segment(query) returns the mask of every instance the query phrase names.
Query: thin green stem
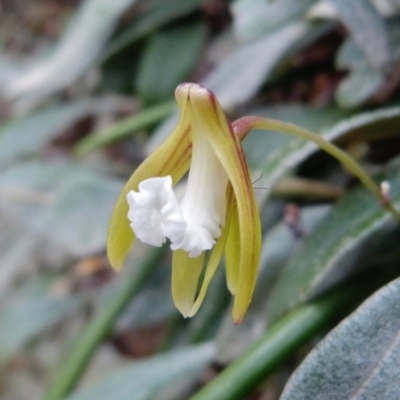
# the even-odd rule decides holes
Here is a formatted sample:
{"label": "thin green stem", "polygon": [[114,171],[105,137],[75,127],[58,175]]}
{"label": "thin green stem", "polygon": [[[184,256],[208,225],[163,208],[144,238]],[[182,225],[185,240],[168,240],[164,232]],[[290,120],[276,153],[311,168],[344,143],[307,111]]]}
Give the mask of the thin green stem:
{"label": "thin green stem", "polygon": [[140,265],[125,268],[126,273],[120,277],[115,296],[106,304],[101,308],[76,339],[69,350],[59,369],[56,373],[45,400],[61,400],[73,389],[78,380],[91,358],[94,352],[101,341],[110,331],[114,322],[124,308],[140,290],[144,282],[150,275],[158,263],[165,251],[165,247],[159,249],[155,248]]}
{"label": "thin green stem", "polygon": [[170,114],[176,106],[176,103],[172,101],[168,101],[145,109],[133,115],[118,122],[103,132],[95,133],[80,141],[75,148],[75,152],[77,156],[83,156],[99,148],[111,143],[128,137],[132,135],[132,133],[145,128],[158,122]]}
{"label": "thin green stem", "polygon": [[323,150],[330,154],[343,164],[347,170],[357,177],[364,185],[368,190],[380,200],[381,204],[397,218],[400,219],[400,212],[394,208],[388,198],[383,195],[380,188],[355,160],[342,150],[319,135],[308,130],[286,122],[259,117],[252,117],[244,117],[234,122],[233,126],[236,134],[242,139],[248,134],[250,130],[257,129],[272,131],[276,131],[293,135],[312,142],[316,144]]}
{"label": "thin green stem", "polygon": [[332,185],[317,181],[296,177],[288,177],[282,179],[276,184],[271,193],[273,196],[284,197],[302,197],[318,199],[336,200],[342,196],[345,192],[340,188]]}

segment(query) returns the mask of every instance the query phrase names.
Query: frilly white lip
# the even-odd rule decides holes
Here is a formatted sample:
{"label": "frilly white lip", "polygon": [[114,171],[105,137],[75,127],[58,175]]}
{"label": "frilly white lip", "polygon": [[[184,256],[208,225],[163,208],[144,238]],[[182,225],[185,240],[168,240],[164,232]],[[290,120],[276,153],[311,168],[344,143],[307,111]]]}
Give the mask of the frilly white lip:
{"label": "frilly white lip", "polygon": [[[167,237],[171,242],[171,249],[176,250],[180,249],[188,252],[190,257],[194,258],[200,255],[203,251],[211,249],[214,245],[216,240],[221,234],[221,230],[216,222],[209,218],[204,218],[207,214],[194,205],[185,202],[186,206],[180,205],[172,188],[172,180],[170,176],[147,179],[139,184],[138,193],[132,190],[126,195],[129,206],[128,218],[131,222],[130,226],[138,239],[145,243],[158,247],[165,243]],[[192,210],[194,214],[187,214]]]}
{"label": "frilly white lip", "polygon": [[131,190],[127,195],[127,199],[129,206],[128,218],[131,222],[130,226],[140,241],[148,244],[159,247],[166,241],[166,237],[175,231],[180,232],[184,227],[184,223],[181,211],[179,205],[172,188],[172,180],[170,176],[160,178],[156,177],[145,180],[139,184],[138,192]]}

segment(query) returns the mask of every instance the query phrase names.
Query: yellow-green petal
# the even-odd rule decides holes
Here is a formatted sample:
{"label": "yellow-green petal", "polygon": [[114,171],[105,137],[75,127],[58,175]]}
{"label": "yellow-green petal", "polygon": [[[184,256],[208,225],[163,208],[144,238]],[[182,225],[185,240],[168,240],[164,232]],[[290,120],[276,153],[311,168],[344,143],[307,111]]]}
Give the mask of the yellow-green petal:
{"label": "yellow-green petal", "polygon": [[202,270],[205,252],[204,252],[199,256],[195,258],[190,258],[187,252],[181,250],[177,250],[173,253],[172,268],[172,295],[175,305],[185,318],[186,317],[190,316],[197,290],[199,277]]}
{"label": "yellow-green petal", "polygon": [[229,233],[225,247],[225,264],[227,284],[228,288],[232,295],[236,295],[238,287],[239,272],[240,260],[240,231],[239,220],[236,202],[233,207],[231,216]]}
{"label": "yellow-green petal", "polygon": [[171,175],[174,184],[186,173],[190,165],[191,151],[191,131],[190,124],[185,115],[183,107],[181,114],[181,118],[177,126],[173,132],[160,147],[147,158],[135,171],[126,184],[118,198],[111,217],[108,233],[107,244],[107,252],[109,260],[113,268],[120,269],[135,238],[130,226],[127,216],[128,212],[128,204],[126,198],[127,193],[131,190],[137,191],[139,183],[148,178]]}
{"label": "yellow-green petal", "polygon": [[259,214],[244,153],[239,142],[225,116],[216,98],[211,92],[194,84],[190,92],[187,106],[193,129],[201,129],[207,136],[209,141],[228,176],[233,188],[237,204],[240,230],[240,258],[238,288],[236,293],[232,315],[235,323],[239,323],[243,317],[250,303],[256,280],[261,247],[261,230]]}
{"label": "yellow-green petal", "polygon": [[232,187],[229,185],[227,189],[227,207],[225,225],[222,229],[221,235],[218,239],[211,253],[205,272],[204,277],[200,291],[192,308],[190,312],[189,317],[191,317],[196,314],[202,303],[206,294],[209,285],[217,269],[223,254],[226,242],[230,228],[230,224],[232,211],[233,199],[233,194]]}

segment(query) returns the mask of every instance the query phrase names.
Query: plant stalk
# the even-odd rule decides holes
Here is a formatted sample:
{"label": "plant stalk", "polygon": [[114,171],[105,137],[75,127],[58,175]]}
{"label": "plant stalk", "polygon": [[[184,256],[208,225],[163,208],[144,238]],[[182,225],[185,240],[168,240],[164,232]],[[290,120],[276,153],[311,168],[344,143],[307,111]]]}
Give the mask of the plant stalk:
{"label": "plant stalk", "polygon": [[237,134],[241,141],[252,129],[258,129],[272,131],[276,131],[293,135],[312,142],[316,144],[323,150],[330,154],[345,166],[346,169],[359,179],[372,194],[378,198],[383,207],[393,214],[396,218],[400,220],[400,212],[393,205],[387,197],[383,194],[381,189],[356,161],[345,152],[319,135],[308,130],[293,124],[281,121],[254,116],[239,118],[232,124],[235,134]]}
{"label": "plant stalk", "polygon": [[170,114],[176,106],[175,102],[171,101],[168,101],[145,109],[112,125],[110,128],[102,132],[96,132],[79,142],[75,148],[75,154],[80,157],[84,156],[97,149],[105,146],[113,142],[127,138],[137,131],[143,129],[160,121]]}

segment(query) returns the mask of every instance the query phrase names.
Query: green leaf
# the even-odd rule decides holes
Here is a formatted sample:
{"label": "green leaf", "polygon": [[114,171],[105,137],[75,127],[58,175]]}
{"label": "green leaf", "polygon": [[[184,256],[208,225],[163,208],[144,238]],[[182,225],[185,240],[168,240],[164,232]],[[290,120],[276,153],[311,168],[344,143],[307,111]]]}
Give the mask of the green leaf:
{"label": "green leaf", "polygon": [[359,300],[360,294],[365,292],[365,287],[359,288],[346,285],[312,303],[298,307],[278,321],[265,332],[262,337],[258,340],[243,354],[234,362],[227,367],[190,399],[195,400],[208,400],[212,399],[225,400],[239,400],[248,398],[248,394],[265,381],[266,377],[313,337],[342,312],[344,308]]}
{"label": "green leaf", "polygon": [[275,67],[287,57],[309,44],[328,31],[332,25],[330,24],[314,24],[301,21],[297,21],[284,25],[279,29],[270,34],[265,35],[256,41],[242,45],[228,57],[221,62],[202,82],[204,86],[213,91],[224,108],[230,108],[234,106],[245,102],[251,98],[257,91],[270,77]]}
{"label": "green leaf", "polygon": [[4,97],[9,100],[18,102],[23,107],[29,106],[70,85],[83,75],[94,63],[99,55],[114,26],[123,12],[138,0],[86,0],[81,5],[76,14],[72,19],[53,51],[49,52],[47,56],[37,58],[27,66],[13,65],[7,68],[8,73],[1,76],[0,85]]}
{"label": "green leaf", "polygon": [[[344,41],[337,53],[335,62],[337,69],[362,69],[373,66],[352,37],[350,37]],[[394,61],[400,59],[400,19],[398,16],[386,20],[387,27],[389,35],[391,50],[391,56]]]}
{"label": "green leaf", "polygon": [[[338,52],[336,58],[336,65],[338,69],[350,70],[349,75],[342,80],[335,93],[336,99],[341,106],[347,108],[359,106],[364,103],[380,89],[387,80],[389,75],[374,66],[360,48],[353,38],[349,38],[343,43]],[[386,22],[390,41],[390,46],[391,57],[394,62],[400,60],[400,39],[399,18],[392,18]]]}
{"label": "green leaf", "polygon": [[385,81],[385,75],[373,68],[369,67],[362,69],[358,69],[354,71],[347,77],[341,81],[335,93],[335,98],[339,105],[344,108],[350,108],[359,106],[366,102],[370,98],[381,88]]}
{"label": "green leaf", "polygon": [[371,65],[363,52],[356,44],[352,38],[347,38],[340,47],[336,54],[335,61],[335,67],[338,69],[343,70],[364,68]]}
{"label": "green leaf", "polygon": [[206,0],[186,0],[183,2],[180,0],[146,0],[141,2],[134,20],[131,26],[114,39],[111,43],[106,53],[107,58],[117,53],[138,39],[151,32],[165,25],[169,22],[192,12],[199,8]]}
{"label": "green leaf", "polygon": [[[170,279],[171,277],[169,261],[168,263],[161,263],[157,266],[157,270],[153,273],[146,285],[142,287],[140,291],[122,313],[116,323],[116,330],[122,332],[133,327],[147,327],[164,322],[173,315],[177,315],[177,311],[173,303],[171,295],[171,284]],[[108,286],[102,294],[99,299],[98,307],[101,308],[115,297],[120,289],[117,283],[113,285]]]}
{"label": "green leaf", "polygon": [[336,11],[360,49],[362,49],[372,66],[379,70],[386,68],[390,64],[392,59],[389,44],[389,37],[387,27],[382,17],[377,12],[369,0],[327,0],[334,6]]}
{"label": "green leaf", "polygon": [[101,177],[95,175],[92,177],[78,177],[65,182],[59,190],[55,199],[49,210],[50,214],[46,235],[50,241],[74,256],[82,256],[101,251],[105,248],[107,230],[114,202],[122,188],[122,182]]}
{"label": "green leaf", "polygon": [[202,21],[197,22],[165,29],[154,34],[149,40],[139,63],[138,72],[136,79],[136,87],[141,98],[151,102],[161,101],[173,97],[176,86],[181,82],[185,80],[197,62],[202,48],[205,42],[207,31],[206,24]]}
{"label": "green leaf", "polygon": [[34,297],[13,303],[3,307],[0,311],[0,330],[1,334],[0,347],[0,363],[7,361],[19,350],[30,341],[40,335],[47,329],[60,322],[77,309],[80,302],[77,298],[67,297],[59,297],[51,295],[45,295],[38,297]]}
{"label": "green leaf", "polygon": [[[324,220],[306,239],[300,250],[283,271],[271,294],[268,306],[268,315],[273,320],[294,306],[308,300],[312,297],[318,295],[347,277],[366,264],[370,257],[376,254],[384,243],[388,241],[388,236],[396,225],[392,215],[388,213],[364,187],[357,187],[340,200]],[[391,187],[391,198],[398,208],[400,204],[400,173],[398,165],[388,169],[384,177],[379,178],[389,180]]]}
{"label": "green leaf", "polygon": [[102,176],[95,171],[78,164],[66,163],[27,162],[6,170],[0,174],[0,188],[3,194],[3,207],[12,217],[11,221],[18,226],[22,233],[27,231],[36,238],[45,241],[44,247],[52,247],[55,254],[59,256],[66,253],[70,255],[81,256],[101,251],[105,248],[106,234],[108,224],[114,202],[123,185],[122,181]]}
{"label": "green leaf", "polygon": [[[36,270],[39,265],[46,264],[56,268],[65,262],[66,257],[72,254],[81,254],[84,249],[87,255],[95,251],[102,251],[105,246],[105,231],[113,202],[122,184],[115,180],[106,180],[88,169],[75,164],[58,163],[26,162],[0,172],[0,190],[2,197],[2,205],[0,211],[0,231],[7,233],[0,236],[0,289],[1,297],[8,298],[16,278]],[[68,218],[73,218],[77,213],[74,223]],[[61,214],[54,214],[56,208]],[[76,200],[82,201],[77,207]],[[93,196],[85,196],[89,191]],[[68,198],[72,199],[70,204]]]}
{"label": "green leaf", "polygon": [[234,32],[240,40],[252,40],[256,39],[267,32],[280,28],[284,25],[293,20],[302,18],[315,0],[305,0],[301,1],[293,0],[281,0],[270,3],[264,0],[237,0],[232,3],[231,10],[233,17],[233,24]]}
{"label": "green leaf", "polygon": [[212,359],[214,352],[214,348],[212,342],[200,345],[186,348],[155,356],[143,361],[139,361],[105,378],[99,383],[95,384],[92,388],[85,389],[67,398],[67,400],[108,400],[112,398],[120,400],[150,400],[167,385],[185,375],[186,379],[191,379],[197,376],[202,370]]}
{"label": "green leaf", "polygon": [[91,176],[90,170],[85,168],[78,164],[61,162],[47,163],[43,161],[34,160],[18,163],[0,172],[0,189],[5,193],[15,190],[31,189],[46,190],[63,181],[71,179],[79,175],[84,176]]}
{"label": "green leaf", "polygon": [[[331,24],[314,24],[303,22],[293,22],[284,26],[270,35],[266,35],[254,42],[241,45],[220,63],[201,83],[203,85],[214,92],[223,108],[230,109],[249,100],[271,76],[275,67],[287,57],[315,40],[330,29]],[[159,126],[146,147],[149,153],[159,146],[171,132],[177,121],[177,112]]]}
{"label": "green leaf", "polygon": [[7,217],[2,212],[0,215],[1,223],[0,228],[2,232],[8,232],[0,241],[0,251],[1,255],[0,264],[0,298],[7,298],[13,288],[12,284],[17,277],[26,273],[27,266],[33,269],[39,264],[38,249],[40,246],[40,242],[37,237],[25,229],[13,226],[11,222],[7,221]]}
{"label": "green leaf", "polygon": [[78,101],[68,104],[53,106],[35,113],[13,121],[5,126],[0,128],[0,165],[3,165],[15,159],[30,155],[38,151],[62,131],[94,111],[93,103],[89,101]]}
{"label": "green leaf", "polygon": [[400,291],[400,279],[397,279],[377,292],[327,336],[299,367],[290,380],[281,396],[281,400],[336,399],[371,400],[379,399],[394,400],[399,398],[400,384],[398,377],[400,358]]}

